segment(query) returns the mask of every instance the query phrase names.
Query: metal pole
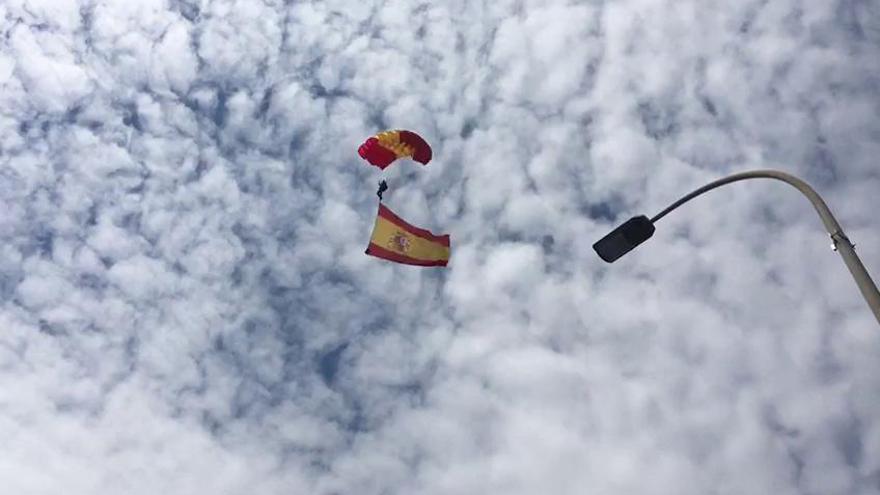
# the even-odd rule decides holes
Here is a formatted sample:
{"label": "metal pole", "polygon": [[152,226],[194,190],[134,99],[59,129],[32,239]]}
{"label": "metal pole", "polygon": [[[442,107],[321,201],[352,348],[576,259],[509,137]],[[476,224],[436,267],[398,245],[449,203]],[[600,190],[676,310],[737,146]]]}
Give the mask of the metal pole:
{"label": "metal pole", "polygon": [[678,200],[652,218],[651,223],[655,222],[683,204],[700,195],[711,190],[730,183],[748,179],[767,178],[783,181],[793,186],[806,196],[815,208],[832,240],[833,249],[839,253],[856,282],[864,298],[880,325],[880,293],[855,251],[854,246],[848,238],[824,201],[809,184],[794,176],[780,171],[772,170],[755,170],[731,175],[715,181],[697,189]]}

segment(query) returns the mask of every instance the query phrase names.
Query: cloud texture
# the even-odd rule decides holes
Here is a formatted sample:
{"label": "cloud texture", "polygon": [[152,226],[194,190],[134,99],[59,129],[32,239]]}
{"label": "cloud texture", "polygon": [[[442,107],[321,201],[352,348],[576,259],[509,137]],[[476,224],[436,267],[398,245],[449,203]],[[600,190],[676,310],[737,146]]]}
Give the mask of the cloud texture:
{"label": "cloud texture", "polygon": [[[724,174],[755,168],[780,168],[813,183],[839,217],[871,274],[880,275],[880,7],[867,0],[739,2],[685,0],[433,2],[408,1],[10,0],[0,3],[0,424],[0,477],[7,493],[510,494],[865,494],[880,493],[880,338],[876,323],[806,200],[785,184],[755,181],[727,186],[662,219],[653,240],[611,266],[600,262],[589,245],[632,214],[652,215],[684,193]],[[402,162],[388,170],[388,204],[413,224],[453,235],[452,262],[445,271],[398,266],[363,255],[375,213],[377,170],[363,165],[355,150],[366,137],[386,128],[415,129],[434,146],[434,161],[425,168]]]}

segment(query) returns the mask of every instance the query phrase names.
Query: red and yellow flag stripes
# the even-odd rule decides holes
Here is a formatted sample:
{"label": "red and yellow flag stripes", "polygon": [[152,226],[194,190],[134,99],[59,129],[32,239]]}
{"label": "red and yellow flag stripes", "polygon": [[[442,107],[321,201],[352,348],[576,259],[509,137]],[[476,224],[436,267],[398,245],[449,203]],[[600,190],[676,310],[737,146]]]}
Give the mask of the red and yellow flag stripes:
{"label": "red and yellow flag stripes", "polygon": [[450,235],[436,235],[427,230],[412,226],[380,203],[377,218],[366,254],[385,259],[399,263],[422,266],[446,266],[450,256]]}

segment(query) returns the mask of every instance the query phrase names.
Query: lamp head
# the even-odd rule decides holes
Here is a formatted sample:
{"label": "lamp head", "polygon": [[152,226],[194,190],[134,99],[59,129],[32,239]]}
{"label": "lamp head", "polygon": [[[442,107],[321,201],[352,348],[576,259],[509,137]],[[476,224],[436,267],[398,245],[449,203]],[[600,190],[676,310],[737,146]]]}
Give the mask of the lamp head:
{"label": "lamp head", "polygon": [[598,255],[606,262],[611,263],[630,251],[651,237],[656,229],[653,224],[645,215],[639,215],[628,220],[598,241],[592,246]]}

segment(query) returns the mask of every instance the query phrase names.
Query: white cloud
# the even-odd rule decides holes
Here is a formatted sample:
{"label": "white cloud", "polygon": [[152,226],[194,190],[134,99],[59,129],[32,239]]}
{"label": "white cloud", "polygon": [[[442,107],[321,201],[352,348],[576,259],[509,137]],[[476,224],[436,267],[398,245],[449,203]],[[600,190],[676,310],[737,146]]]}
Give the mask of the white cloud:
{"label": "white cloud", "polygon": [[[782,182],[754,181],[724,187],[661,220],[653,239],[611,266],[599,261],[590,245],[630,215],[656,213],[675,198],[715,178],[751,167],[779,167],[813,183],[845,225],[870,273],[880,274],[876,155],[880,152],[877,87],[879,12],[870,2],[801,3],[624,1],[600,6],[542,2],[448,3],[175,1],[106,2],[11,0],[0,9],[0,164],[0,439],[0,477],[9,493],[435,493],[877,493],[880,449],[877,326],[807,202]],[[387,205],[416,225],[452,235],[452,261],[447,269],[413,269],[363,255],[375,213],[375,183],[388,178]],[[426,168],[403,160],[383,174],[356,156],[359,142],[382,128],[412,128],[432,142],[435,158]]]}
{"label": "white cloud", "polygon": [[10,48],[15,54],[16,72],[23,85],[27,90],[30,101],[38,111],[55,112],[62,112],[77,104],[93,90],[91,78],[87,71],[76,63],[75,58],[67,41],[60,36],[42,32],[34,32],[24,27],[16,27],[11,31],[8,43]]}

